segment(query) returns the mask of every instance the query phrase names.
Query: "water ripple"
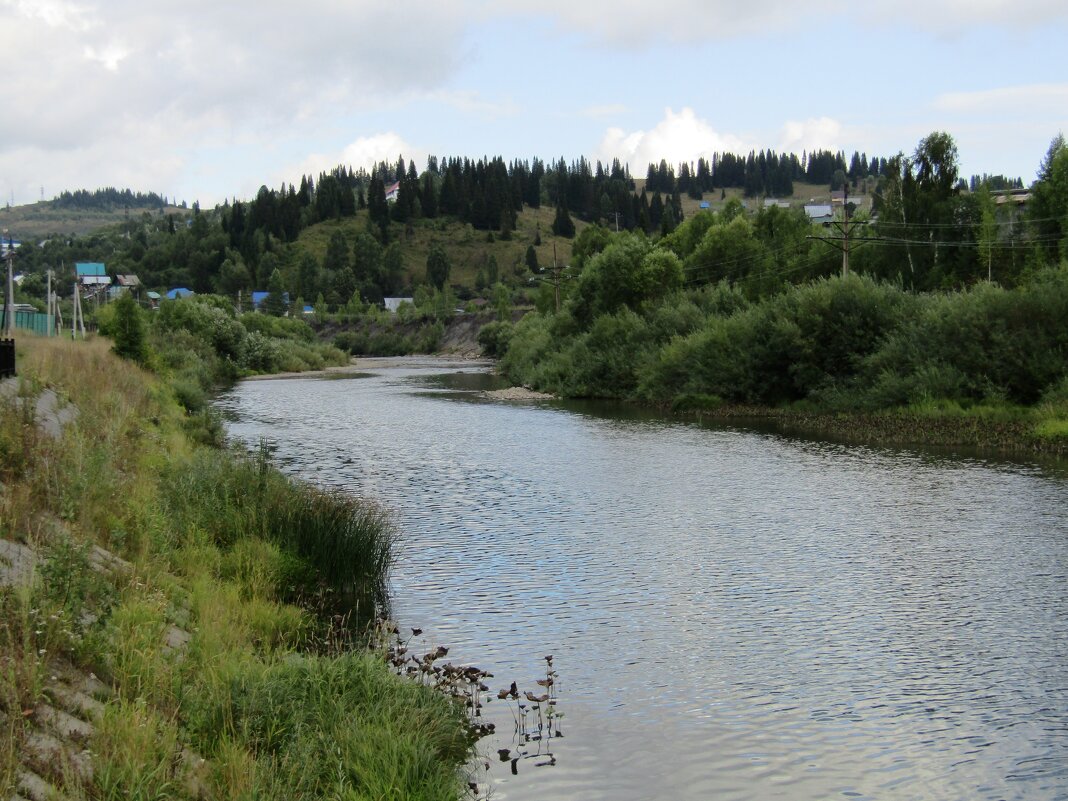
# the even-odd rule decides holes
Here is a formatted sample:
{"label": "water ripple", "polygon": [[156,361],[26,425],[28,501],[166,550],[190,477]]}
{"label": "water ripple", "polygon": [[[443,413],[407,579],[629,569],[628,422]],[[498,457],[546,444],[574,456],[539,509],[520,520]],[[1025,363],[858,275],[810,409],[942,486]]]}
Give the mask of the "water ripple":
{"label": "water ripple", "polygon": [[[387,369],[357,381],[284,380],[244,383],[221,399],[231,435],[250,444],[268,436],[283,467],[317,482],[378,499],[395,510],[405,538],[393,580],[396,611],[404,622],[423,627],[453,655],[529,686],[546,654],[555,653],[566,738],[555,745],[556,767],[490,772],[495,798],[944,799],[1068,799],[1068,486],[1063,477],[1036,467],[789,439],[763,433],[585,414],[579,406],[486,403],[450,389],[433,368]],[[485,748],[508,747],[509,712],[490,706],[506,736]]]}

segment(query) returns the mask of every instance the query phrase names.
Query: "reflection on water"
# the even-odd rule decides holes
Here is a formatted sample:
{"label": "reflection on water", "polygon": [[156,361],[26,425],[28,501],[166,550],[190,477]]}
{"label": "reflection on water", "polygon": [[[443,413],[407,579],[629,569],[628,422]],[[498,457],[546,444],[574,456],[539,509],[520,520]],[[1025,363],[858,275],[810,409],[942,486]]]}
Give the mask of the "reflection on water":
{"label": "reflection on water", "polygon": [[[495,760],[489,775],[496,798],[947,799],[1068,799],[1068,480],[1042,467],[782,438],[772,433],[674,423],[640,412],[604,417],[578,405],[488,402],[476,392],[498,386],[475,368],[444,380],[435,367],[400,364],[359,381],[285,380],[243,383],[221,400],[231,435],[250,444],[269,436],[284,470],[374,498],[395,509],[405,538],[393,580],[395,613],[403,625],[421,626],[456,659],[533,686],[547,653],[554,654],[567,737],[558,743],[552,768],[511,771]],[[488,756],[512,746],[510,706],[493,701],[485,713],[496,718],[498,734],[483,743]]]}

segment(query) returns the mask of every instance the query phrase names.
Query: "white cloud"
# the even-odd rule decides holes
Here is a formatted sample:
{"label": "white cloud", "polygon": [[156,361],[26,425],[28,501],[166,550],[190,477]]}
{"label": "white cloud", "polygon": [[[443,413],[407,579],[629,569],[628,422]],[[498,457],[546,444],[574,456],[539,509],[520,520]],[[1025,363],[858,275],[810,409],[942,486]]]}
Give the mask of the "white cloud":
{"label": "white cloud", "polygon": [[920,26],[927,30],[945,34],[955,34],[983,25],[995,26],[1013,29],[1024,29],[1053,25],[1068,18],[1068,6],[1060,0],[877,0],[867,5],[859,4],[849,6],[857,9],[858,16],[888,24],[913,27]]}
{"label": "white cloud", "polygon": [[661,42],[699,42],[742,34],[786,29],[808,15],[818,15],[842,4],[840,0],[811,0],[804,7],[788,0],[754,0],[741,4],[725,0],[661,0],[657,3],[623,4],[609,0],[502,0],[491,7],[496,10],[522,14],[552,15],[560,29],[569,33],[578,33],[599,41],[626,46],[640,46]]}
{"label": "white cloud", "polygon": [[978,114],[989,117],[992,111],[999,115],[1016,114],[1064,119],[1068,108],[1068,83],[1047,83],[1005,87],[977,91],[944,93],[936,98],[933,105],[937,110],[965,114]]}
{"label": "white cloud", "polygon": [[[6,32],[0,54],[0,73],[10,77],[5,84],[5,105],[19,110],[19,125],[0,126],[0,171],[6,191],[16,190],[22,199],[36,198],[38,185],[92,186],[101,164],[112,167],[105,184],[118,183],[122,167],[136,163],[147,167],[129,183],[136,189],[163,189],[181,155],[249,134],[263,142],[286,138],[297,121],[307,130],[401,94],[437,91],[460,65],[458,40],[463,24],[449,9],[425,0],[399,5],[355,1],[307,0],[298,7],[287,0],[263,0],[255,5],[204,0],[158,0],[149,6],[130,0],[89,3],[70,0],[0,0],[0,26]],[[88,152],[101,161],[92,165],[78,160]],[[79,166],[70,172],[59,172],[60,163]]]}
{"label": "white cloud", "polygon": [[615,0],[499,0],[493,4],[471,0],[472,7],[488,15],[504,12],[532,16],[550,15],[562,32],[578,34],[600,42],[627,47],[669,43],[702,43],[742,36],[814,29],[819,22],[833,16],[864,28],[873,23],[940,34],[955,34],[982,25],[997,25],[1020,29],[1046,25],[1068,18],[1068,5],[1061,0],[872,0],[867,3],[855,3],[844,0],[810,0],[804,4],[788,0],[749,0],[743,4],[727,0],[663,0],[650,4],[621,4]]}
{"label": "white cloud", "polygon": [[359,138],[347,145],[339,152],[327,154],[319,153],[310,155],[299,164],[282,171],[279,179],[289,182],[295,182],[302,175],[316,176],[339,165],[370,169],[376,164],[383,161],[393,163],[402,155],[408,163],[414,160],[420,169],[429,154],[425,151],[415,148],[394,132],[387,132]]}
{"label": "white cloud", "polygon": [[782,128],[779,139],[779,151],[784,152],[791,152],[799,154],[803,151],[810,151],[822,149],[836,150],[850,143],[843,142],[841,122],[828,117],[808,118],[802,121],[787,121]]}
{"label": "white cloud", "polygon": [[714,151],[744,153],[757,147],[739,136],[717,132],[709,123],[697,117],[693,109],[685,107],[677,114],[671,108],[665,109],[665,117],[653,128],[647,131],[640,130],[629,132],[614,127],[607,130],[595,153],[595,158],[608,163],[615,157],[630,165],[633,174],[643,174],[650,163],[658,163],[662,158],[672,165],[684,162],[694,162],[701,157],[710,157]]}
{"label": "white cloud", "polygon": [[100,49],[87,45],[84,49],[84,55],[87,60],[96,62],[104,66],[108,71],[115,72],[118,70],[118,66],[130,53],[129,49],[120,44],[114,43]]}
{"label": "white cloud", "polygon": [[17,13],[27,18],[40,20],[50,27],[63,27],[75,30],[86,30],[94,26],[89,10],[75,3],[62,0],[3,0],[3,5],[14,8]]}

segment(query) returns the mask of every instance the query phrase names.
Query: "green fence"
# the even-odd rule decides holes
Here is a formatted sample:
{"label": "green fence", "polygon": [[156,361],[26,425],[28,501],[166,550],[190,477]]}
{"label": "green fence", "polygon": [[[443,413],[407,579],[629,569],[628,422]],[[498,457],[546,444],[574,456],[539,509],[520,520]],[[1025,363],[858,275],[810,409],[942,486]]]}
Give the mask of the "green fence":
{"label": "green fence", "polygon": [[15,327],[19,329],[28,330],[40,335],[47,335],[54,329],[53,320],[53,316],[34,311],[15,311]]}

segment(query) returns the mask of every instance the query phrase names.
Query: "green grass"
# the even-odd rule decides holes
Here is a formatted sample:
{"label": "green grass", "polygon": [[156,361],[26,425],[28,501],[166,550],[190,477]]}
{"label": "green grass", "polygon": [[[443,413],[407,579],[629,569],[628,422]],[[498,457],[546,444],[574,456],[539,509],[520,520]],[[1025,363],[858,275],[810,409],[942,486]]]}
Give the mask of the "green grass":
{"label": "green grass", "polygon": [[[496,258],[501,280],[517,281],[516,265],[522,266],[522,281],[526,280],[524,260],[527,248],[535,242],[536,232],[540,229],[541,245],[534,247],[541,267],[552,266],[554,245],[558,262],[564,266],[570,262],[573,240],[553,236],[551,230],[554,214],[553,207],[544,206],[538,209],[525,208],[517,215],[517,227],[509,240],[502,240],[498,232],[493,232],[493,242],[487,241],[489,232],[476,230],[471,227],[446,218],[415,221],[409,234],[401,224],[393,223],[390,228],[391,240],[401,243],[407,284],[416,285],[425,281],[426,258],[432,244],[442,244],[452,264],[449,282],[454,285],[474,287],[479,270],[484,269],[491,255]],[[367,231],[367,210],[357,211],[356,217],[322,222],[305,229],[289,249],[287,262],[291,264],[298,264],[300,252],[309,252],[321,263],[333,232],[341,230],[352,244],[357,233]],[[587,225],[575,219],[576,234]]]}
{"label": "green grass", "polygon": [[456,795],[454,764],[466,757],[469,745],[464,717],[456,706],[428,688],[381,671],[381,662],[375,655],[350,653],[335,657],[310,657],[267,665],[249,663],[235,666],[211,692],[195,703],[191,724],[205,753],[219,754],[236,748],[252,755],[260,768],[252,778],[253,796],[267,798],[454,799]]}
{"label": "green grass", "polygon": [[[469,751],[464,709],[437,692],[395,676],[382,658],[352,645],[359,637],[338,636],[335,615],[359,606],[362,615],[382,605],[394,539],[388,515],[370,504],[289,480],[261,458],[197,446],[186,431],[186,417],[166,382],[111,354],[106,341],[72,342],[19,338],[20,375],[37,390],[47,385],[79,407],[79,416],[57,441],[41,436],[24,414],[0,415],[0,445],[13,455],[28,442],[30,456],[0,462],[0,536],[32,543],[44,557],[33,587],[0,591],[0,795],[10,795],[30,724],[22,712],[39,702],[56,659],[101,677],[116,689],[89,747],[93,771],[87,784],[60,768],[51,777],[69,797],[111,799],[459,798],[462,786],[460,771]],[[90,569],[89,551],[97,543],[132,562],[129,570],[104,577]],[[185,648],[168,647],[165,636],[177,626],[189,635]],[[181,756],[191,747],[207,762]]]}
{"label": "green grass", "polygon": [[268,466],[264,453],[251,458],[224,452],[199,451],[190,461],[174,463],[168,468],[163,499],[169,513],[187,531],[201,532],[222,549],[229,549],[248,539],[272,544],[290,558],[268,558],[266,568],[275,572],[278,585],[292,591],[292,597],[314,592],[320,582],[349,611],[359,609],[363,617],[372,616],[385,605],[388,572],[393,556],[394,530],[388,515],[380,508],[340,492],[320,490],[287,478]]}
{"label": "green grass", "polygon": [[1034,431],[1036,437],[1044,442],[1055,443],[1062,445],[1068,445],[1068,419],[1058,418],[1044,420],[1037,424]]}

